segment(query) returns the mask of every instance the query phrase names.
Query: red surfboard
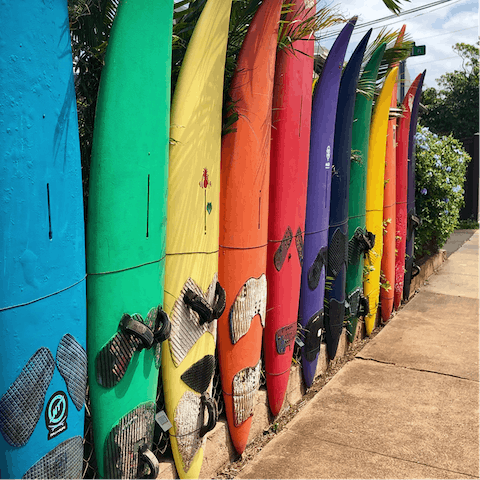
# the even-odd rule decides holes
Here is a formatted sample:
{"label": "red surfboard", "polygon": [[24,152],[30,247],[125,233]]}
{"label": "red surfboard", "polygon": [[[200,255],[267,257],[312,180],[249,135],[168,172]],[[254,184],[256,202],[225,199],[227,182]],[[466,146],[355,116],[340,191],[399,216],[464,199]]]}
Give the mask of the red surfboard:
{"label": "red surfboard", "polygon": [[[314,37],[293,43],[293,47],[299,51],[281,50],[277,52],[273,100],[269,211],[267,262],[267,282],[268,286],[266,323],[263,342],[268,400],[273,415],[277,415],[282,407],[288,382],[296,334],[303,251],[303,235],[305,224],[306,196],[310,138]],[[299,21],[315,13],[314,8],[305,8],[303,0],[297,0],[293,11],[289,16]]]}
{"label": "red surfboard", "polygon": [[397,136],[396,163],[396,246],[395,269],[394,304],[395,309],[398,309],[402,298],[405,267],[405,258],[407,223],[407,197],[408,175],[408,156],[409,134],[411,111],[416,91],[422,74],[419,74],[410,87],[402,103],[403,113],[398,123]]}
{"label": "red surfboard", "polygon": [[[381,310],[382,321],[387,322],[393,310],[394,300],[395,266],[395,245],[396,223],[396,149],[397,121],[396,117],[391,117],[388,122],[385,171],[384,202],[383,220],[384,224],[383,249],[381,268],[383,275],[381,279],[384,283],[380,288]],[[397,87],[395,86],[393,90],[390,109],[397,109]],[[396,42],[396,46],[402,41],[404,36],[406,25],[403,25],[401,29]],[[396,62],[392,67],[399,66]]]}
{"label": "red surfboard", "polygon": [[240,455],[246,447],[260,379],[262,334],[265,323],[267,291],[266,268],[268,229],[268,209],[272,98],[278,29],[282,0],[267,0],[262,3],[250,25],[239,54],[237,66],[231,85],[230,94],[240,118],[234,125],[235,131],[223,136],[221,163],[219,281],[226,291],[226,308],[217,325],[218,339],[217,344],[226,414],[230,433],[235,448]]}

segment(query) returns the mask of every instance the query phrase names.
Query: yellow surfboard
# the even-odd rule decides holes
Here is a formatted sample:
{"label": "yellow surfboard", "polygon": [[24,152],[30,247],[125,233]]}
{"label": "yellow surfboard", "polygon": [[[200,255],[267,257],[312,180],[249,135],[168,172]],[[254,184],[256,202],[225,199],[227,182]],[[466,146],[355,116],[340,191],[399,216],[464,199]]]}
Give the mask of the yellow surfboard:
{"label": "yellow surfboard", "polygon": [[393,89],[396,83],[398,67],[394,67],[389,73],[385,81],[379,96],[376,101],[371,125],[369,142],[366,193],[366,229],[375,235],[375,245],[368,253],[365,260],[364,292],[369,302],[369,314],[365,316],[366,332],[369,336],[374,328],[377,313],[380,289],[380,272],[383,249],[383,213],[384,181],[386,146],[386,141],[390,104]]}
{"label": "yellow surfboard", "polygon": [[223,81],[230,12],[232,0],[208,0],[194,30],[183,61],[173,98],[171,113],[171,136],[173,143],[170,148],[167,212],[167,231],[164,310],[170,315],[172,326],[170,338],[164,346],[162,354],[162,368],[165,402],[168,417],[173,426],[169,431],[175,464],[180,478],[198,478],[203,460],[206,432],[216,424],[216,405],[211,398],[212,380],[215,368],[216,320],[221,313],[225,300],[217,280],[219,240],[219,203]]}

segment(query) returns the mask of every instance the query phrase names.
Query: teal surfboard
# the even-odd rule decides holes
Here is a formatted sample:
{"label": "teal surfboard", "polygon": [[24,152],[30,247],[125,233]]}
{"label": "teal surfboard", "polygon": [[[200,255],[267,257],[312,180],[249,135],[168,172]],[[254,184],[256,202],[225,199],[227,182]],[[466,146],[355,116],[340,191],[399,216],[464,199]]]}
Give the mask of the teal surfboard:
{"label": "teal surfboard", "polygon": [[20,1],[4,2],[0,5],[1,30],[0,35],[0,180],[2,194],[0,198],[0,247],[3,255],[0,290],[1,360],[0,391],[0,478],[81,478],[82,474],[86,375],[86,321],[84,219],[78,128],[66,0],[51,2]]}
{"label": "teal surfboard", "polygon": [[112,29],[100,85],[95,122],[90,177],[87,228],[87,285],[89,381],[95,449],[100,476],[107,478],[140,478],[144,476],[156,476],[157,462],[151,451],[154,427],[155,405],[160,362],[160,345],[168,333],[168,319],[163,310],[167,187],[170,108],[170,82],[173,2],[126,0],[120,2]]}

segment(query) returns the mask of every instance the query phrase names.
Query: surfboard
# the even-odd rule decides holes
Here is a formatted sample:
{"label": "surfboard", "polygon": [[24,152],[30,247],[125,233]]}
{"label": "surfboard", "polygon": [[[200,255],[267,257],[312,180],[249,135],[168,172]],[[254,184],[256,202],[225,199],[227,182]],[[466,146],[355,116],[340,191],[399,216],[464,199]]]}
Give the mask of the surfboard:
{"label": "surfboard", "polygon": [[419,267],[415,265],[414,258],[415,229],[420,225],[420,219],[416,216],[415,201],[415,146],[414,137],[416,132],[419,106],[422,90],[423,83],[426,71],[424,71],[418,85],[413,102],[409,129],[408,158],[408,176],[407,199],[407,227],[405,257],[405,273],[403,291],[403,300],[409,301],[411,280],[419,273]]}
{"label": "surfboard", "polygon": [[345,291],[346,271],[348,259],[348,199],[350,176],[352,129],[356,89],[363,58],[372,30],[371,28],[359,42],[345,68],[340,82],[339,95],[336,114],[333,153],[333,171],[331,183],[331,193],[328,236],[327,278],[331,279],[331,283],[325,291],[325,339],[328,355],[331,360],[335,357],[343,327],[345,315]]}
{"label": "surfboard", "polygon": [[[346,323],[347,337],[350,342],[354,340],[358,322],[358,318],[366,314],[369,305],[363,294],[363,262],[366,251],[373,246],[374,239],[366,230],[366,179],[368,160],[368,149],[372,110],[373,96],[369,98],[359,92],[356,96],[354,111],[354,118],[352,126],[352,156],[350,168],[349,196],[348,207],[348,236],[349,240],[348,261],[346,276],[346,294],[348,306],[346,313],[348,318]],[[376,81],[379,67],[387,44],[383,42],[374,52],[371,58],[366,65],[361,77],[362,81],[367,83]]]}
{"label": "surfboard", "polygon": [[0,478],[81,478],[83,462],[84,407],[87,375],[86,340],[86,297],[83,199],[76,102],[66,1],[52,2],[23,2],[3,3],[0,7],[2,22],[2,41],[0,45],[0,122],[2,126],[0,137],[2,195],[0,199],[0,244],[3,256],[0,305],[1,345],[0,408]]}
{"label": "surfboard", "polygon": [[170,110],[170,86],[173,3],[165,2],[130,0],[120,2],[111,32],[100,84],[96,113],[91,163],[87,228],[88,369],[94,439],[99,475],[105,478],[137,478],[148,475],[155,477],[159,465],[151,451],[154,427],[155,405],[160,363],[160,345],[168,334],[169,320],[162,308],[164,290],[166,206]]}
{"label": "surfboard", "polygon": [[[381,315],[383,322],[387,322],[393,310],[394,296],[395,269],[396,201],[396,150],[397,134],[396,136],[397,119],[395,115],[391,115],[388,122],[385,167],[384,194],[383,219],[383,240],[384,244],[381,265],[381,286],[380,290],[381,308]],[[390,108],[395,110],[397,107],[397,84],[393,89]],[[405,31],[406,25],[403,25],[399,34],[395,45],[398,46],[403,39]],[[392,66],[399,66],[397,63]]]}
{"label": "surfboard", "polygon": [[262,335],[265,322],[267,291],[266,268],[268,232],[268,207],[272,98],[278,26],[282,0],[265,0],[258,9],[250,25],[242,46],[231,85],[230,94],[240,118],[234,125],[235,131],[224,136],[222,142],[220,202],[220,225],[219,280],[226,293],[226,310],[218,321],[218,351],[225,409],[231,438],[236,451],[241,454],[246,446],[260,380]]}
{"label": "surfboard", "polygon": [[[266,273],[268,287],[267,300],[267,310],[263,342],[267,390],[270,409],[275,416],[279,413],[283,404],[288,382],[296,334],[301,273],[303,236],[305,225],[306,196],[310,134],[314,43],[313,38],[297,41],[292,45],[297,51],[281,50],[277,52],[273,98],[272,140],[271,144],[267,261]],[[295,19],[299,21],[315,13],[304,5],[304,0],[297,0],[294,11],[290,14],[290,19],[299,11]]]}
{"label": "surfboard", "polygon": [[408,176],[408,159],[409,137],[411,113],[415,96],[422,74],[419,74],[410,87],[402,103],[402,109],[403,111],[398,123],[396,158],[396,244],[395,271],[394,302],[394,308],[398,309],[402,299],[405,270],[405,255],[407,228],[407,198]]}
{"label": "surfboard", "polygon": [[216,425],[217,409],[212,397],[212,379],[215,371],[216,321],[225,306],[224,292],[218,281],[219,207],[223,83],[231,0],[208,0],[200,16],[188,45],[173,96],[171,114],[171,136],[173,143],[170,148],[167,220],[167,252],[165,276],[165,310],[170,316],[172,327],[170,338],[165,342],[162,354],[162,372],[166,410],[171,423],[170,438],[175,464],[180,478],[199,478],[206,442],[206,433]]}
{"label": "surfboard", "polygon": [[358,17],[353,17],[346,24],[332,46],[315,89],[312,102],[312,115],[305,227],[304,256],[301,281],[299,317],[304,345],[301,349],[302,367],[305,382],[308,388],[313,383],[324,324],[324,310],[325,270],[327,257],[328,228],[330,200],[331,173],[335,120],[340,80],[344,58],[349,40]]}
{"label": "surfboard", "polygon": [[378,307],[380,283],[380,271],[383,248],[383,206],[386,140],[388,121],[392,92],[396,82],[398,67],[393,67],[386,78],[380,93],[375,103],[375,109],[373,113],[369,141],[367,176],[366,217],[366,229],[375,235],[375,245],[369,250],[365,259],[365,267],[369,270],[364,277],[364,291],[369,303],[369,312],[365,316],[366,335],[370,335],[374,328]]}

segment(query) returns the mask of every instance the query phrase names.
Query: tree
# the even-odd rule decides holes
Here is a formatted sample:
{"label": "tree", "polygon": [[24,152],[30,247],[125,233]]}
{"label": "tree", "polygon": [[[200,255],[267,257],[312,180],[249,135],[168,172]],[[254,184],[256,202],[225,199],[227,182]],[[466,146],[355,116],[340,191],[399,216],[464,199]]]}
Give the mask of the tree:
{"label": "tree", "polygon": [[478,102],[479,88],[479,47],[463,43],[457,43],[452,48],[463,60],[462,69],[442,75],[437,81],[440,87],[438,91],[434,88],[424,90],[421,103],[426,107],[426,112],[421,114],[420,124],[426,126],[433,132],[439,135],[447,135],[451,133],[457,139],[469,137],[478,132],[479,122],[479,106]]}

